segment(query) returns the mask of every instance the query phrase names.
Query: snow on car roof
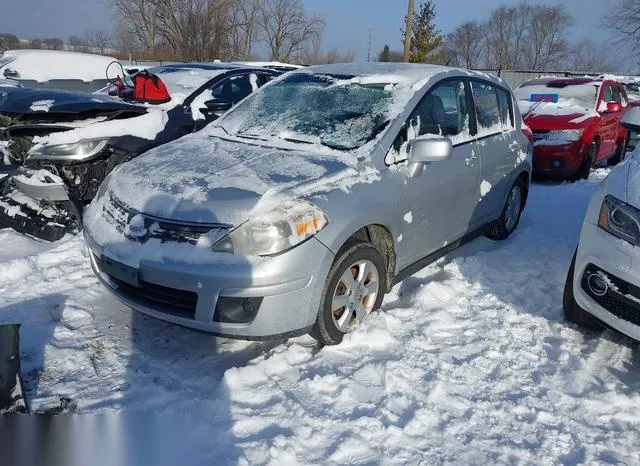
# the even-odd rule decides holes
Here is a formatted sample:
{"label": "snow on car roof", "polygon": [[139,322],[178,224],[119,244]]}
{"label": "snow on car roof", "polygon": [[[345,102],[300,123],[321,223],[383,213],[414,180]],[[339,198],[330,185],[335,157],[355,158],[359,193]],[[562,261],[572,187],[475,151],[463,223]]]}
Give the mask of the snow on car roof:
{"label": "snow on car roof", "polygon": [[402,82],[409,83],[415,88],[422,87],[431,77],[441,74],[463,75],[487,79],[504,86],[504,81],[500,78],[490,74],[464,69],[448,67],[439,65],[400,63],[381,63],[350,63],[313,66],[292,71],[292,73],[311,73],[345,75],[364,78],[377,78],[378,82],[398,83]]}
{"label": "snow on car roof", "polygon": [[0,69],[14,69],[18,74],[17,79],[34,80],[38,82],[45,82],[60,79],[78,79],[86,82],[106,79],[106,70],[109,64],[117,60],[112,57],[92,54],[62,51],[46,50],[12,50],[4,52],[0,59]]}
{"label": "snow on car roof", "polygon": [[578,85],[596,83],[594,84],[602,83],[603,80],[598,78],[587,76],[582,77],[549,77],[537,78],[524,83],[519,87],[524,87],[528,86],[549,84],[551,83],[557,85]]}

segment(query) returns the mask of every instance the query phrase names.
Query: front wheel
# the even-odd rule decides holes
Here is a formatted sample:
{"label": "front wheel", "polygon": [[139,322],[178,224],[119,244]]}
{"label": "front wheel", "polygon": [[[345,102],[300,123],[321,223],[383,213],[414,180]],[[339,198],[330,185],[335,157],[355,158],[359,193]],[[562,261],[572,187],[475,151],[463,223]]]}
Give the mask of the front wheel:
{"label": "front wheel", "polygon": [[563,307],[564,315],[566,320],[588,330],[602,330],[603,326],[597,318],[580,307],[576,301],[574,296],[573,285],[575,269],[576,254],[574,254],[567,276],[563,296]]}
{"label": "front wheel", "polygon": [[571,181],[578,181],[582,179],[587,180],[589,176],[590,171],[596,160],[598,152],[598,145],[597,141],[593,141],[590,146],[579,169],[571,179]]}
{"label": "front wheel", "polygon": [[361,242],[349,242],[340,251],[336,257],[326,280],[316,321],[311,335],[323,344],[330,345],[340,344],[345,334],[350,332],[356,325],[362,323],[372,312],[380,307],[386,288],[386,271],[385,262],[380,252],[371,243]]}
{"label": "front wheel", "polygon": [[511,188],[501,215],[496,225],[485,234],[488,238],[496,240],[505,240],[518,226],[522,211],[524,207],[526,198],[526,183],[522,178],[518,178]]}

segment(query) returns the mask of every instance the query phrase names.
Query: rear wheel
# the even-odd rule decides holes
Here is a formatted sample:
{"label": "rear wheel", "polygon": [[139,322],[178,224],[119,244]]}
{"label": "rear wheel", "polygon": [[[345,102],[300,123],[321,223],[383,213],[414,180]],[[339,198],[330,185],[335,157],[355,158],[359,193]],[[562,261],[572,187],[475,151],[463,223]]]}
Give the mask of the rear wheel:
{"label": "rear wheel", "polygon": [[316,321],[311,335],[323,344],[329,345],[340,344],[345,334],[349,333],[358,324],[363,322],[372,312],[380,307],[386,288],[386,269],[384,259],[379,251],[369,243],[358,241],[350,241],[339,252],[331,268],[326,281]]}
{"label": "rear wheel", "polygon": [[503,240],[509,237],[512,232],[517,228],[526,199],[527,185],[523,178],[518,178],[512,187],[509,193],[500,218],[497,223],[485,236],[495,240]]}
{"label": "rear wheel", "polygon": [[563,308],[565,319],[569,322],[573,323],[583,328],[591,330],[602,330],[603,326],[599,320],[594,316],[581,308],[576,301],[574,296],[573,285],[575,269],[576,254],[575,252],[568,272],[563,295]]}

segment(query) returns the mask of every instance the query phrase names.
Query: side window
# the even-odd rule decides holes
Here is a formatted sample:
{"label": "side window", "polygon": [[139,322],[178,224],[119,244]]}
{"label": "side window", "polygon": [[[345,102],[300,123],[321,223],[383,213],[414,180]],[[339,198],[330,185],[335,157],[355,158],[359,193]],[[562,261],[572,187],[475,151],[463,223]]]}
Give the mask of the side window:
{"label": "side window", "polygon": [[603,99],[606,102],[615,102],[614,94],[614,90],[613,86],[608,85],[605,90],[604,94]]}
{"label": "side window", "polygon": [[416,135],[433,134],[448,136],[456,136],[464,132],[468,132],[468,114],[466,103],[465,86],[463,81],[451,80],[438,85],[427,94],[416,107],[410,117],[410,127],[414,129]]}
{"label": "side window", "polygon": [[625,87],[624,89],[624,86],[619,86],[619,91],[621,95],[621,101],[623,105],[623,106],[627,106],[629,102]]}
{"label": "side window", "polygon": [[259,87],[259,80],[256,74],[233,76],[217,84],[211,91],[213,98],[222,99],[234,104],[234,105],[246,97]]}
{"label": "side window", "polygon": [[245,75],[230,77],[231,97],[231,101],[234,105],[252,93],[254,89],[258,89],[257,76],[258,75],[253,74]]}
{"label": "side window", "polygon": [[514,127],[513,114],[511,103],[511,97],[509,93],[505,90],[498,88],[496,88],[500,113],[500,119],[503,127]]}
{"label": "side window", "polygon": [[494,129],[499,130],[502,125],[502,114],[498,99],[497,89],[488,83],[473,81],[471,85],[479,133],[489,131]]}
{"label": "side window", "polygon": [[407,141],[426,134],[444,135],[451,138],[454,143],[458,143],[470,138],[469,125],[469,112],[467,106],[466,86],[463,80],[448,80],[432,88],[420,101],[411,114],[403,129],[397,137],[385,159],[386,165],[391,165],[405,161],[407,157]]}

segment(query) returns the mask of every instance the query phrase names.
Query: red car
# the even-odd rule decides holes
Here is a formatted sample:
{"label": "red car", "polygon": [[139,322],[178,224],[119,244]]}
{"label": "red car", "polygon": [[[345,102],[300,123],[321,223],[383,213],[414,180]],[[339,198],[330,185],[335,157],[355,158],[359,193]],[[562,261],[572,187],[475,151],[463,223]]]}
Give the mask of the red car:
{"label": "red car", "polygon": [[603,163],[614,164],[619,162],[623,156],[626,131],[621,125],[620,121],[629,103],[625,88],[621,83],[611,80],[597,80],[586,78],[541,78],[524,83],[514,91],[524,121],[533,132],[534,146],[533,164],[535,173],[573,179],[588,178],[590,169],[595,165]]}

